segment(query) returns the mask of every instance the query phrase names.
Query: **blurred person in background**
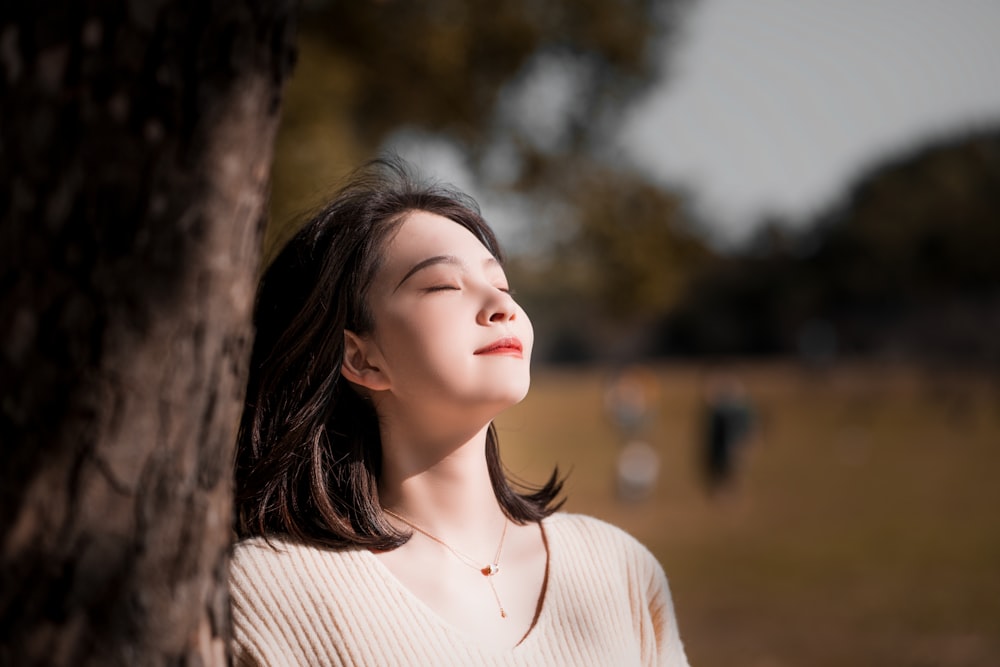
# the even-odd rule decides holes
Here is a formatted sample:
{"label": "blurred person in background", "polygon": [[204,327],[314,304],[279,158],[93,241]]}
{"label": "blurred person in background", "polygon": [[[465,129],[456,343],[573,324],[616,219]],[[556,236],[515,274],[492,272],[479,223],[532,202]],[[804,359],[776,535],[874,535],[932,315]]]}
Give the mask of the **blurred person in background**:
{"label": "blurred person in background", "polygon": [[753,433],[754,415],[752,407],[743,384],[737,377],[730,375],[721,375],[712,378],[709,383],[704,412],[701,453],[702,475],[708,495],[713,499],[731,493],[735,490],[737,474],[748,443]]}
{"label": "blurred person in background", "polygon": [[661,455],[650,443],[649,428],[656,420],[660,395],[659,382],[654,372],[646,365],[634,364],[621,369],[612,375],[607,384],[604,398],[605,408],[619,434],[619,447],[615,469],[617,497],[621,500],[631,502],[642,500],[651,496],[659,477]]}

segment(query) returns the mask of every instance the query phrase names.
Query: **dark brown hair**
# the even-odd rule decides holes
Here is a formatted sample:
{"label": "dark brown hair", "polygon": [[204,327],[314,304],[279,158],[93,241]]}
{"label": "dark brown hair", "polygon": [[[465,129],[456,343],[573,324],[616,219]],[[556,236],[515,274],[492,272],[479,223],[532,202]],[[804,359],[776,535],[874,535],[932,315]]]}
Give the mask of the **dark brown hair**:
{"label": "dark brown hair", "polygon": [[[240,537],[280,535],[334,547],[355,546],[390,550],[408,539],[385,520],[377,494],[382,455],[377,417],[370,402],[358,394],[341,376],[345,328],[361,335],[372,331],[373,319],[367,304],[368,290],[380,266],[386,242],[410,211],[421,210],[445,217],[469,229],[500,262],[504,258],[494,235],[471,198],[443,186],[420,184],[399,157],[373,161],[355,173],[344,188],[289,241],[261,278],[254,313],[256,334],[235,460],[235,497],[237,532]],[[491,423],[487,433],[486,458],[494,492],[504,513],[519,524],[539,520],[557,510],[562,483],[557,469],[543,486],[514,489],[500,461],[497,433]]]}

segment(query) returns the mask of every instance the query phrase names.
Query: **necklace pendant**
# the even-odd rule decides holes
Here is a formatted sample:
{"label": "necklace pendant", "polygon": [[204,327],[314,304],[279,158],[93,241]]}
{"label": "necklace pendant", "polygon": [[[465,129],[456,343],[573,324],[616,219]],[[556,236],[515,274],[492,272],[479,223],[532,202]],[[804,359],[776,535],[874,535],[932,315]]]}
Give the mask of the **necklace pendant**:
{"label": "necklace pendant", "polygon": [[486,566],[481,569],[481,573],[485,576],[489,577],[495,575],[499,572],[500,568],[499,564],[494,563]]}

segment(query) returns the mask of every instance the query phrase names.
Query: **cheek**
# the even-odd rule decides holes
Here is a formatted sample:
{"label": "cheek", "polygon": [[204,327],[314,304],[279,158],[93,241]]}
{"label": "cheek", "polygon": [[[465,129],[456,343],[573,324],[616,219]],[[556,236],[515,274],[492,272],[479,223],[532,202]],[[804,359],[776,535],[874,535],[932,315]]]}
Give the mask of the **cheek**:
{"label": "cheek", "polygon": [[440,354],[439,347],[448,348],[448,340],[454,338],[455,331],[445,326],[446,318],[437,317],[429,309],[417,316],[412,313],[387,313],[379,324],[377,337],[383,356],[390,365],[399,368],[419,367],[434,359]]}

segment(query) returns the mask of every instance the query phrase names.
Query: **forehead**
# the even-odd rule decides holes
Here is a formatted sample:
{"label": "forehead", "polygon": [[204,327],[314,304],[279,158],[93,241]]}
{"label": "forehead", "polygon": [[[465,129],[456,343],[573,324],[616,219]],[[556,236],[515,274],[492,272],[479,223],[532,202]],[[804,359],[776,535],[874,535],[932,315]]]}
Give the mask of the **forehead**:
{"label": "forehead", "polygon": [[469,263],[478,263],[494,257],[474,233],[461,224],[437,214],[421,211],[413,211],[405,217],[387,243],[382,272],[389,280],[394,276],[400,278],[414,265],[431,257],[441,255],[450,255]]}

